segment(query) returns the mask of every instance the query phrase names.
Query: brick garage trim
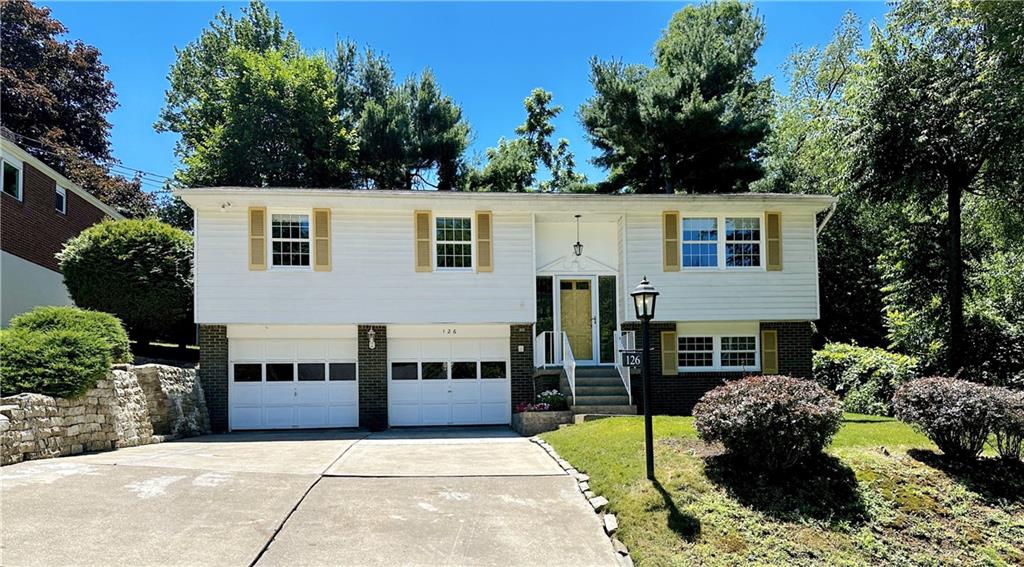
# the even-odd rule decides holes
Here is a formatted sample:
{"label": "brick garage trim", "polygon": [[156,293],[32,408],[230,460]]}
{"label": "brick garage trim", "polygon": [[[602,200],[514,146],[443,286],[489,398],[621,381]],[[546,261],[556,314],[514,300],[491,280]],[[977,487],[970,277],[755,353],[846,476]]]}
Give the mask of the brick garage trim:
{"label": "brick garage trim", "polygon": [[[742,378],[743,372],[690,372],[672,376],[660,375],[661,361],[661,331],[675,331],[677,322],[659,322],[651,322],[651,409],[653,413],[672,415],[691,415],[694,406],[705,393],[729,380]],[[779,347],[779,369],[781,374],[806,378],[811,377],[812,331],[810,321],[797,322],[761,322],[760,330],[773,329],[778,331]],[[632,381],[633,400],[641,413],[643,401],[642,382],[639,371],[634,371]],[[641,344],[641,331],[639,322],[624,322],[622,328],[626,331],[632,330],[637,332],[637,346]]]}
{"label": "brick garage trim", "polygon": [[3,235],[0,239],[0,249],[53,271],[59,271],[59,264],[54,255],[62,250],[65,242],[76,236],[83,230],[109,216],[72,190],[66,192],[67,214],[55,211],[55,199],[56,181],[26,161],[22,163],[23,189],[21,201],[5,193],[0,196],[2,203],[0,207],[0,224],[3,228]]}
{"label": "brick garage trim", "polygon": [[[511,324],[510,329],[510,354],[511,404],[514,412],[515,406],[521,403],[534,401],[534,356],[533,351],[534,337],[533,324]],[[522,352],[518,351],[522,346]]]}
{"label": "brick garage trim", "polygon": [[[378,324],[358,325],[358,384],[359,426],[373,430],[382,430],[387,428],[389,423],[388,412],[388,346],[386,325]],[[374,330],[374,348],[370,350],[368,331]]]}
{"label": "brick garage trim", "polygon": [[198,374],[203,390],[209,417],[210,429],[215,432],[228,431],[228,342],[226,325],[205,325],[200,325],[199,332],[200,361],[198,369]]}

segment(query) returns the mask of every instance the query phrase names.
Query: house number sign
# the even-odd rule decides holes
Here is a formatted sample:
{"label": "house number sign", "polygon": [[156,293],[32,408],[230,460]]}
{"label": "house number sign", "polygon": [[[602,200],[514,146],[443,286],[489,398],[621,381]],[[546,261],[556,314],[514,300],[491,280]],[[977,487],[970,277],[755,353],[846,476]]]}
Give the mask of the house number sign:
{"label": "house number sign", "polygon": [[640,368],[642,365],[642,361],[641,352],[637,350],[623,350],[621,353],[623,365],[630,368]]}

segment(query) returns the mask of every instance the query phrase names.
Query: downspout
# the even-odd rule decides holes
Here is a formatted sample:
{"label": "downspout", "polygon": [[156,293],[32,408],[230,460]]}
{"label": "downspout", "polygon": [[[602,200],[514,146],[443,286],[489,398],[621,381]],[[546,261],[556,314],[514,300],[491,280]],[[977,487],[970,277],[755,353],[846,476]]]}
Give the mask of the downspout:
{"label": "downspout", "polygon": [[816,235],[820,235],[829,221],[831,219],[837,208],[837,201],[834,201],[829,208],[826,216],[821,223],[817,226],[816,231]]}

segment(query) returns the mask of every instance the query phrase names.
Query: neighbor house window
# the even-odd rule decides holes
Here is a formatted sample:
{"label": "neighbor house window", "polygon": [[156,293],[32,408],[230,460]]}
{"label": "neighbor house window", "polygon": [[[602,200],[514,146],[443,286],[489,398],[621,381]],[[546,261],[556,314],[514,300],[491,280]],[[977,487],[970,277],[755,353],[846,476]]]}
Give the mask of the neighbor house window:
{"label": "neighbor house window", "polygon": [[722,367],[753,367],[756,363],[756,338],[753,336],[726,336],[721,338],[721,344],[720,363]]}
{"label": "neighbor house window", "polygon": [[678,338],[679,348],[679,366],[686,368],[695,368],[712,367],[714,363],[714,337],[694,337],[686,336]]}
{"label": "neighbor house window", "polygon": [[716,218],[684,218],[682,222],[682,267],[718,267],[718,222]]}
{"label": "neighbor house window", "polygon": [[760,267],[760,218],[725,218],[725,266],[730,267]]}
{"label": "neighbor house window", "polygon": [[66,189],[57,185],[55,192],[55,210],[63,214],[67,214],[67,198]]}
{"label": "neighbor house window", "polygon": [[310,263],[310,222],[309,215],[299,214],[272,214],[271,221],[272,265],[276,267],[308,267]]}
{"label": "neighbor house window", "polygon": [[22,172],[21,167],[5,160],[4,159],[2,173],[2,191],[18,200],[22,200]]}
{"label": "neighbor house window", "polygon": [[437,217],[435,226],[436,234],[436,268],[472,268],[472,238],[471,217]]}

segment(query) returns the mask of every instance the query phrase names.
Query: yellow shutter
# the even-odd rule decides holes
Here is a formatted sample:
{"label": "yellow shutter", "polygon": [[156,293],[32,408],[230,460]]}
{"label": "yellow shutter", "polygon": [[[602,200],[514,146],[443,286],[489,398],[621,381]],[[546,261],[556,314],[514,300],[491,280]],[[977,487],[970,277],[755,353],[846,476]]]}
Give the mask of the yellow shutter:
{"label": "yellow shutter", "polygon": [[665,211],[663,214],[663,267],[666,272],[680,270],[680,247],[679,232],[680,228],[679,213],[676,211]]}
{"label": "yellow shutter", "polygon": [[267,246],[266,239],[266,208],[262,207],[250,207],[248,210],[249,224],[248,230],[249,234],[249,270],[267,270],[266,251]]}
{"label": "yellow shutter", "polygon": [[476,211],[476,234],[477,268],[478,272],[493,272],[492,212],[488,211]]}
{"label": "yellow shutter", "polygon": [[766,228],[766,269],[769,271],[782,271],[782,266],[781,224],[781,212],[765,212]]}
{"label": "yellow shutter", "polygon": [[665,376],[673,376],[678,374],[678,354],[677,335],[675,331],[661,331],[661,374]]}
{"label": "yellow shutter", "polygon": [[777,330],[762,330],[761,335],[761,373],[765,375],[772,375],[779,373],[778,364],[778,343]]}
{"label": "yellow shutter", "polygon": [[331,209],[323,208],[321,209],[313,209],[313,267],[314,271],[331,271]]}
{"label": "yellow shutter", "polygon": [[417,272],[428,272],[432,271],[432,255],[431,251],[433,230],[432,229],[432,213],[429,211],[414,211],[415,235],[415,268]]}

